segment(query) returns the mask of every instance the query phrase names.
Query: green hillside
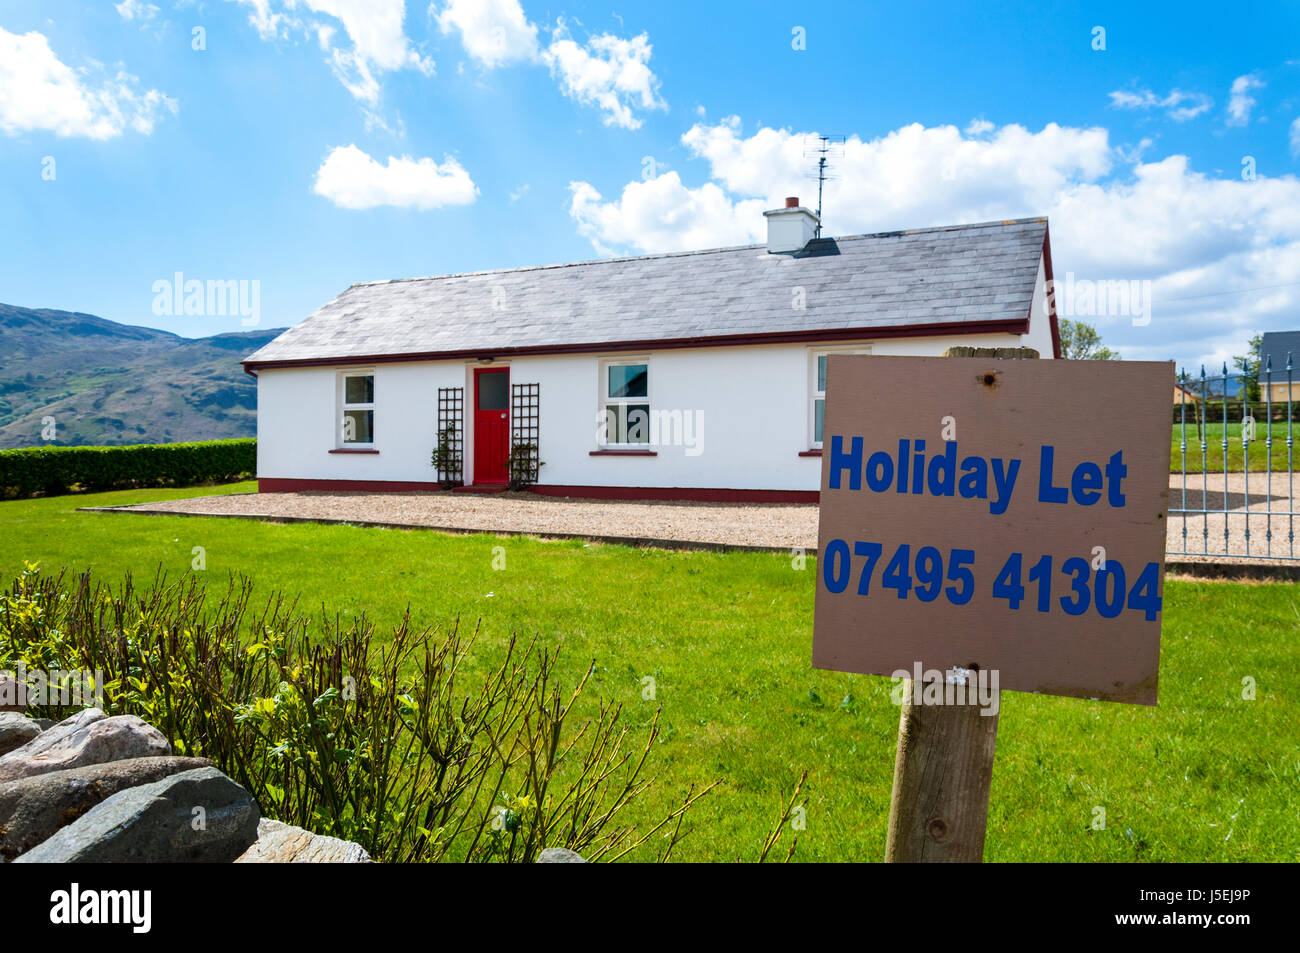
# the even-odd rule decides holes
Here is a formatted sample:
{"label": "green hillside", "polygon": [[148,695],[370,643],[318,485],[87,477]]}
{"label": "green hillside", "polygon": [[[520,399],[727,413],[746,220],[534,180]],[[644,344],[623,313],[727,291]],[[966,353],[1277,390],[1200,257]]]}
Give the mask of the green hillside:
{"label": "green hillside", "polygon": [[[87,314],[0,304],[0,448],[42,445],[110,445],[208,440],[255,436],[256,390],[255,380],[244,373],[239,361],[284,330],[269,329],[192,339],[155,329],[125,325]],[[55,440],[42,440],[43,420],[55,418]]]}

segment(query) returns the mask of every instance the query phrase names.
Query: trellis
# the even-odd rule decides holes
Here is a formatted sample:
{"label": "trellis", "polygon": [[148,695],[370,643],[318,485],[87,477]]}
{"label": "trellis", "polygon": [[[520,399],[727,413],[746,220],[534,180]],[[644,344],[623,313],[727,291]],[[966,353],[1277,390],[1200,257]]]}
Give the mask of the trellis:
{"label": "trellis", "polygon": [[510,482],[516,485],[537,483],[540,465],[539,450],[540,385],[536,383],[512,384],[511,403],[511,429]]}
{"label": "trellis", "polygon": [[439,483],[446,485],[463,485],[464,402],[464,387],[447,387],[438,389],[437,424],[436,447],[442,446],[443,434],[447,433],[448,455],[439,462],[437,473]]}

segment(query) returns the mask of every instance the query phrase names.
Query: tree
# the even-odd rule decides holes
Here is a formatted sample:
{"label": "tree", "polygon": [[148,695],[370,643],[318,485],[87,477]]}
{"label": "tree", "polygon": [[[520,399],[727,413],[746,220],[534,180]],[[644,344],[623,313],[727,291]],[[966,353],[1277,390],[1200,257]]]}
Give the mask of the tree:
{"label": "tree", "polygon": [[1102,345],[1100,336],[1096,329],[1085,322],[1061,318],[1058,322],[1059,336],[1063,358],[1073,360],[1120,360],[1121,356],[1118,352]]}
{"label": "tree", "polygon": [[1234,355],[1231,360],[1234,368],[1238,371],[1242,396],[1248,402],[1258,402],[1261,395],[1259,381],[1261,366],[1262,335],[1257,333],[1249,339],[1247,355]]}

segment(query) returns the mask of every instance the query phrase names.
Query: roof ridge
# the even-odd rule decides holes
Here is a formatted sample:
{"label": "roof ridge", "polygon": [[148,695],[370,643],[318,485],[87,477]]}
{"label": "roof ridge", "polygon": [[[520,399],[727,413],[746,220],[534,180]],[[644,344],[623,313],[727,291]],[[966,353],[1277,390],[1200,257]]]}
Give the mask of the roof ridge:
{"label": "roof ridge", "polygon": [[[508,274],[604,264],[685,257],[764,248],[766,243],[635,255],[503,268],[355,282],[348,289],[398,283],[427,281],[498,274]],[[842,242],[949,231],[970,230],[993,227],[1002,227],[1049,222],[1046,216],[1029,217],[901,230],[896,230],[814,239],[814,241],[831,241]]]}

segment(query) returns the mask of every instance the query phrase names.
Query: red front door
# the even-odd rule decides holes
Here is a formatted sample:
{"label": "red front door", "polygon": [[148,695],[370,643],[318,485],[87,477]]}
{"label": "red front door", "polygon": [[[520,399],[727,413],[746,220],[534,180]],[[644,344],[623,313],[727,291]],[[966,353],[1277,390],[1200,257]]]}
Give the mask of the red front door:
{"label": "red front door", "polygon": [[509,430],[509,369],[504,368],[476,368],[474,374],[474,484],[504,484],[508,482]]}

